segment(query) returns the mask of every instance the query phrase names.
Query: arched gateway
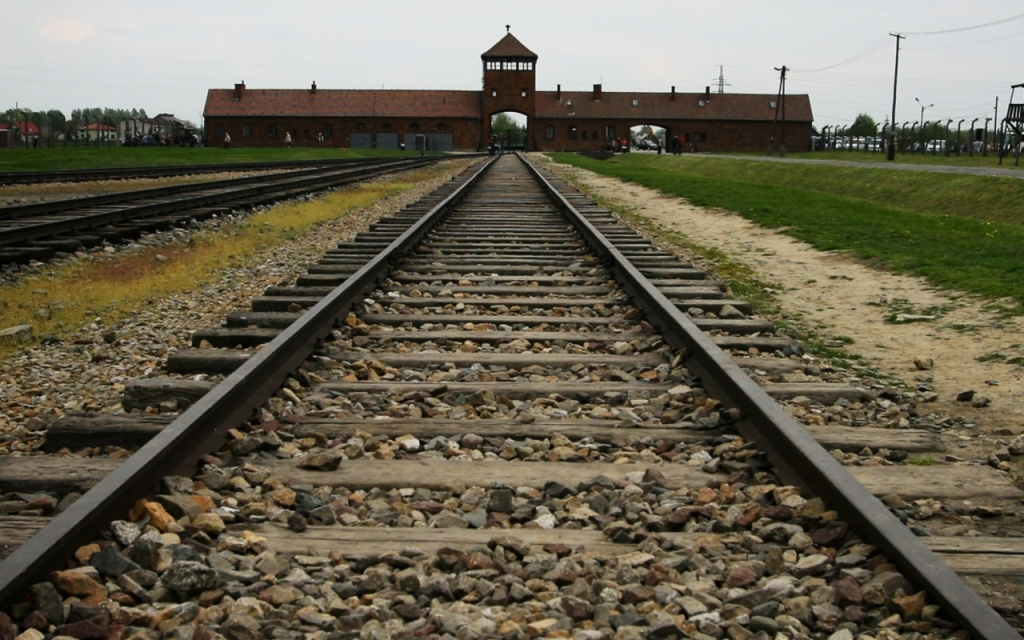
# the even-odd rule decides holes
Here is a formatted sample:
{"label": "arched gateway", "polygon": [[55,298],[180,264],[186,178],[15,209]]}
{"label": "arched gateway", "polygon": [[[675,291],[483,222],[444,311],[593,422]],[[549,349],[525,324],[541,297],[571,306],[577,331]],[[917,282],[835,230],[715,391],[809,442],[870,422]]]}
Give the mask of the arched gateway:
{"label": "arched gateway", "polygon": [[[657,122],[675,140],[687,141],[686,150],[762,152],[772,135],[777,96],[773,94],[711,94],[709,87],[698,93],[656,92],[610,92],[595,84],[592,91],[536,90],[537,56],[513,36],[506,25],[507,34],[482,55],[483,83],[480,91],[322,89],[313,82],[310,89],[250,89],[243,82],[230,89],[209,89],[204,114],[207,144],[219,146],[227,134],[235,147],[283,147],[285,133],[290,133],[293,146],[313,146],[446,151],[487,149],[493,115],[512,111],[526,117],[525,149],[581,151],[619,148],[618,142],[628,141],[631,126]],[[786,95],[784,146],[796,150],[809,148],[813,116],[808,95]]]}

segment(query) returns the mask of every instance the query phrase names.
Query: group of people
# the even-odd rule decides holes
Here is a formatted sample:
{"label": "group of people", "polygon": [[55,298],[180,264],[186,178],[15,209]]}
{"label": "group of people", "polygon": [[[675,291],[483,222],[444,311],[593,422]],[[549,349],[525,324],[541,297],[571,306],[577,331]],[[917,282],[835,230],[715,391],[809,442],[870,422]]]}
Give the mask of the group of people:
{"label": "group of people", "polygon": [[[285,132],[284,142],[285,148],[291,148],[293,140],[290,132]],[[231,139],[230,133],[225,132],[223,142],[224,149],[230,149]],[[323,133],[318,133],[316,136],[316,142],[318,146],[323,146],[325,139]]]}
{"label": "group of people", "polygon": [[493,156],[496,153],[503,155],[505,148],[506,138],[504,133],[499,133],[496,135],[492,134],[489,138],[488,148],[489,154]]}

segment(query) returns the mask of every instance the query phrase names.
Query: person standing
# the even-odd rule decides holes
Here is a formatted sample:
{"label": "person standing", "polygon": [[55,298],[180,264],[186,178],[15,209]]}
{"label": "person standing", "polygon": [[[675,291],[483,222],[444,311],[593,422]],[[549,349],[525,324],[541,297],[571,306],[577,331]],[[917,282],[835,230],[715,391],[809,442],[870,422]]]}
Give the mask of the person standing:
{"label": "person standing", "polygon": [[284,141],[286,148],[291,148],[292,144],[292,139],[290,133],[291,132],[286,132],[286,137],[285,135]]}
{"label": "person standing", "polygon": [[231,139],[230,135],[229,133],[225,133],[223,142],[224,148],[225,149],[230,149]]}

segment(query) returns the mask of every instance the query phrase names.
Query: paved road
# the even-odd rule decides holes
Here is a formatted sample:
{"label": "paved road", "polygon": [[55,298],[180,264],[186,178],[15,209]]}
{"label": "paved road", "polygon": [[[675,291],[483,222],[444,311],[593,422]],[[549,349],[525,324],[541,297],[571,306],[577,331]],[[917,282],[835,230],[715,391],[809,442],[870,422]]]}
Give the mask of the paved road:
{"label": "paved road", "polygon": [[[742,156],[718,154],[699,154],[703,156],[737,160],[792,163],[799,164],[822,164],[860,168],[928,172],[1015,178],[1024,180],[1024,170],[1008,168],[976,167],[953,165],[941,165],[913,164],[882,162],[865,162],[838,160],[772,157],[766,156]],[[1013,161],[1012,157],[1004,159],[1004,163]]]}

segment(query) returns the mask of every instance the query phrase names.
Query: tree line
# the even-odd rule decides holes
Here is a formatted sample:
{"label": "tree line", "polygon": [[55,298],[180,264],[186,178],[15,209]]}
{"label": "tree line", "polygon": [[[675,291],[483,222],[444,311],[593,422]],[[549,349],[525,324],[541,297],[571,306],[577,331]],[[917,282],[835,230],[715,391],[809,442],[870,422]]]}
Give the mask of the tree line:
{"label": "tree line", "polygon": [[58,110],[35,111],[23,108],[10,108],[0,114],[0,122],[8,123],[23,122],[27,120],[39,126],[48,126],[53,129],[60,130],[66,129],[69,124],[75,125],[84,124],[88,122],[101,122],[113,126],[122,120],[148,117],[145,110],[136,108],[128,109],[102,107],[89,108],[73,109],[70,113],[70,117]]}

